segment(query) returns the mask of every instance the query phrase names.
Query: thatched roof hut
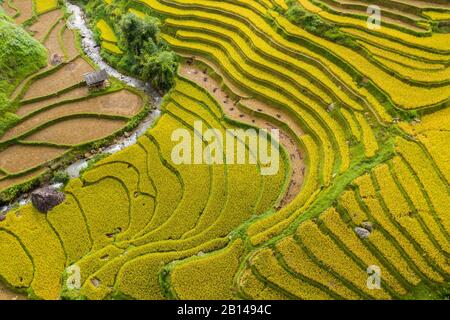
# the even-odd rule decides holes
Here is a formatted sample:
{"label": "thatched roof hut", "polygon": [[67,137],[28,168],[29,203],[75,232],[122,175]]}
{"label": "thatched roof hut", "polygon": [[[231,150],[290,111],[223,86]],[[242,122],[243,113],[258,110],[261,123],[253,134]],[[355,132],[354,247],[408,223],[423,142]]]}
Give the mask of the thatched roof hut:
{"label": "thatched roof hut", "polygon": [[102,70],[84,74],[85,81],[88,87],[95,87],[102,86],[108,78],[108,74],[107,74],[106,70],[102,69]]}

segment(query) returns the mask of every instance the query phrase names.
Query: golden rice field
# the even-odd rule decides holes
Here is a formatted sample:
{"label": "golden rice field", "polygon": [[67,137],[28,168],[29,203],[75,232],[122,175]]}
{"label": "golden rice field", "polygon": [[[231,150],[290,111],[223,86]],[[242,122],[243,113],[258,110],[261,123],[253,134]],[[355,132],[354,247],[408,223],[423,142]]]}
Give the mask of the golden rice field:
{"label": "golden rice field", "polygon": [[[450,34],[444,25],[450,21],[450,2],[442,0],[419,1],[313,0],[139,0],[127,1],[111,0],[101,5],[132,13],[141,20],[153,15],[161,19],[159,36],[178,56],[180,64],[173,88],[164,97],[159,118],[134,145],[100,160],[64,187],[65,201],[44,215],[28,203],[10,211],[0,219],[0,283],[33,299],[174,299],[351,300],[444,299],[450,297]],[[47,48],[49,56],[60,51],[64,60],[56,66],[49,64],[17,85],[10,97],[14,103],[17,122],[0,136],[0,192],[10,190],[47,173],[54,162],[76,151],[97,148],[96,142],[121,134],[150,107],[147,95],[112,78],[110,88],[93,93],[82,85],[82,75],[98,67],[82,53],[76,33],[67,39],[63,4],[34,0],[32,24],[24,24]],[[282,131],[279,168],[274,175],[263,175],[266,164],[257,159],[252,163],[180,164],[173,160],[173,132],[181,128],[193,136],[203,135],[196,125],[199,121],[219,135],[229,129],[274,128]],[[104,15],[93,22],[102,50],[119,57],[126,53],[117,27]],[[294,5],[319,20],[333,25],[344,43],[288,19]],[[383,18],[380,30],[367,28],[367,6],[373,4],[380,6]],[[19,1],[8,0],[1,7],[19,23],[26,6]],[[240,147],[251,160],[250,141],[232,137],[234,154]],[[373,266],[379,271],[379,287],[370,286]],[[43,17],[55,11],[51,26]],[[219,158],[226,159],[228,150],[217,150]],[[269,135],[263,142],[273,150]]]}

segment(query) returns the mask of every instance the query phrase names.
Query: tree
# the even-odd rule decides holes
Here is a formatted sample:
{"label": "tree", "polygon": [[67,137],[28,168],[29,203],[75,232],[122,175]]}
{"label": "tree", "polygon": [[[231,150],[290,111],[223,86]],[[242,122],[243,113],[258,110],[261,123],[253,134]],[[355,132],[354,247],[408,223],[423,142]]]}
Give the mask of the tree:
{"label": "tree", "polygon": [[120,26],[122,36],[125,41],[125,46],[131,50],[134,54],[138,56],[142,54],[143,50],[149,48],[154,47],[158,44],[159,40],[159,30],[158,21],[149,17],[142,19],[138,17],[132,13],[128,13],[123,15],[119,23],[119,28]]}
{"label": "tree", "polygon": [[170,89],[174,84],[178,66],[177,58],[174,52],[168,51],[161,51],[156,54],[149,57],[149,58],[145,63],[143,69],[142,75],[144,79],[151,82],[153,86],[166,90]]}
{"label": "tree", "polygon": [[[119,56],[110,54],[103,52],[105,58],[111,63],[127,73],[135,75],[145,81],[149,81],[154,87],[163,91],[169,90],[173,86],[178,66],[177,57],[171,50],[166,42],[160,38],[160,22],[158,18],[146,15],[142,16],[138,16],[132,12],[123,12],[126,7],[121,5],[126,2],[116,1],[114,6],[107,6],[108,16],[113,24],[117,26],[115,30],[119,40],[119,46],[125,53]],[[92,16],[102,16],[101,8],[103,4],[102,0],[88,2],[87,11]],[[122,9],[123,14],[119,14],[119,9]]]}

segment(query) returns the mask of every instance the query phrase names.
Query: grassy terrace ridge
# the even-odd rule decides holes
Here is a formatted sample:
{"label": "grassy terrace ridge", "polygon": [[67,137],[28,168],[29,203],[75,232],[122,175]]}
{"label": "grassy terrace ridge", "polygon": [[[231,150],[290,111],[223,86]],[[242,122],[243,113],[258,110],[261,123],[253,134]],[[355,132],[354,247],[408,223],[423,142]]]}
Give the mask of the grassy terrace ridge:
{"label": "grassy terrace ridge", "polygon": [[[384,17],[384,24],[397,29],[416,34],[426,33],[430,31],[430,22],[422,15],[420,11],[412,10],[412,12],[396,10],[389,6],[392,2],[388,1],[381,5],[382,14]],[[354,3],[348,2],[347,3],[335,0],[312,0],[311,3],[318,6],[324,10],[334,14],[341,14],[363,20],[367,19],[367,4],[359,2]],[[376,2],[368,4],[373,6]]]}
{"label": "grassy terrace ridge", "polygon": [[[415,2],[374,0],[388,19],[380,30],[366,29],[366,0],[222,0],[98,0],[76,2],[84,7],[104,59],[122,71],[150,82],[165,94],[159,118],[136,143],[115,154],[92,161],[79,178],[68,181],[63,190],[67,199],[43,216],[30,204],[12,210],[0,219],[0,282],[35,299],[324,299],[444,299],[450,296],[450,134],[449,89],[450,35],[436,24],[450,9],[444,1]],[[35,166],[5,159],[34,148],[71,155],[104,142],[71,143],[72,136],[59,127],[84,119],[97,124],[108,121],[123,121],[115,136],[137,124],[145,109],[137,107],[148,103],[144,95],[111,78],[110,88],[96,92],[85,91],[80,79],[64,80],[65,72],[79,73],[96,68],[78,49],[77,54],[69,56],[66,29],[56,22],[38,34],[49,55],[59,48],[64,54],[64,62],[23,72],[7,93],[8,111],[13,119],[0,137],[0,186],[10,178],[17,186],[43,171],[53,161],[45,158]],[[280,167],[276,175],[263,175],[264,163],[230,164],[224,149],[218,152],[224,164],[178,164],[173,159],[175,130],[183,129],[192,137],[199,136],[202,148],[210,142],[202,132],[214,128],[216,140],[229,129],[255,129],[259,123],[290,133],[281,143]],[[52,1],[48,1],[24,26],[36,30],[42,29],[41,14],[52,14]],[[381,269],[381,286],[377,291],[367,287],[368,267]],[[248,141],[235,135],[233,151],[245,150],[249,159],[255,158]],[[296,167],[291,164],[297,155],[304,164],[301,181],[294,181]],[[301,183],[301,188],[287,204],[283,200],[292,183]],[[70,285],[74,269],[80,272],[80,285]],[[57,131],[66,141],[48,139],[48,135]],[[104,103],[117,105],[115,111],[101,107]],[[135,97],[135,110],[127,105]],[[41,89],[45,81],[56,83]],[[3,21],[17,28],[8,17]],[[202,131],[195,125],[202,121]],[[22,189],[13,187],[14,195]]]}
{"label": "grassy terrace ridge", "polygon": [[2,53],[0,60],[0,67],[1,71],[0,78],[0,134],[3,134],[6,128],[15,120],[15,116],[10,111],[10,107],[11,101],[8,100],[10,94],[19,83],[26,77],[35,72],[45,65],[46,56],[44,47],[39,42],[34,39],[20,27],[15,24],[4,12],[0,7],[0,35],[3,40],[0,44],[0,49]]}

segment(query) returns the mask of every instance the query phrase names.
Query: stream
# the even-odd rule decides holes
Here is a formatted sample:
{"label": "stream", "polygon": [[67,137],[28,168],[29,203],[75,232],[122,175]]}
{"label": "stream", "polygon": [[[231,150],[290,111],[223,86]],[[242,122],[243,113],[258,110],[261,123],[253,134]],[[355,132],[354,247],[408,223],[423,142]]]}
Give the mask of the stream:
{"label": "stream", "polygon": [[[140,123],[134,130],[125,136],[117,139],[111,144],[103,148],[101,152],[96,153],[96,155],[117,153],[127,147],[136,143],[139,137],[143,135],[154,123],[160,114],[160,108],[162,100],[162,96],[147,83],[139,79],[125,75],[109,65],[101,56],[100,51],[100,46],[95,42],[93,32],[89,29],[84,12],[79,6],[70,3],[66,0],[65,4],[69,13],[71,14],[67,21],[68,28],[76,30],[80,34],[81,40],[81,45],[84,52],[98,67],[105,70],[110,76],[119,80],[129,86],[141,90],[147,94],[153,107],[151,111]],[[64,170],[72,179],[80,176],[80,172],[87,167],[91,156],[79,160],[70,165]],[[30,191],[20,196],[14,203],[0,207],[0,217],[12,209],[25,205],[31,201],[31,195],[32,189]],[[60,183],[47,184],[47,187],[57,190],[62,189],[64,185]]]}

